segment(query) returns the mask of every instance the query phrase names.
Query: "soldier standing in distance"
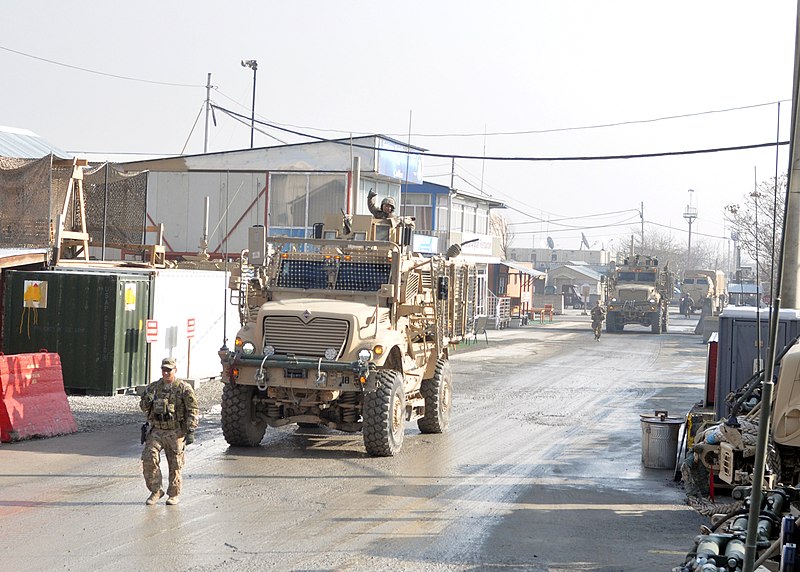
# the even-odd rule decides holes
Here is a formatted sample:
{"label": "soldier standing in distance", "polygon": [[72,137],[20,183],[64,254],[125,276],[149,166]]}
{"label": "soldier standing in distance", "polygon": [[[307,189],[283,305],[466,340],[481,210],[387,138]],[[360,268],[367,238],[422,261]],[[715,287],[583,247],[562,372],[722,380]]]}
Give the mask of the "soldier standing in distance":
{"label": "soldier standing in distance", "polygon": [[199,411],[194,391],[188,383],[176,379],[176,360],[172,358],[164,358],[161,366],[162,378],[148,385],[140,401],[140,407],[146,415],[151,428],[146,437],[142,458],[144,479],[151,493],[146,501],[146,505],[154,505],[165,494],[162,488],[162,474],[159,466],[161,449],[163,449],[168,463],[169,473],[166,505],[178,505],[182,482],[181,469],[184,463],[184,454],[185,446],[194,442],[194,432],[198,424]]}
{"label": "soldier standing in distance", "polygon": [[378,194],[373,190],[371,189],[368,194],[368,207],[370,211],[375,218],[384,219],[390,218],[395,216],[395,200],[391,197],[387,197],[382,200],[380,207],[376,206],[375,198]]}
{"label": "soldier standing in distance", "polygon": [[606,316],[604,308],[601,305],[599,300],[597,300],[595,307],[593,307],[591,311],[592,327],[594,334],[595,341],[599,341],[601,333],[602,326],[602,322],[604,321]]}

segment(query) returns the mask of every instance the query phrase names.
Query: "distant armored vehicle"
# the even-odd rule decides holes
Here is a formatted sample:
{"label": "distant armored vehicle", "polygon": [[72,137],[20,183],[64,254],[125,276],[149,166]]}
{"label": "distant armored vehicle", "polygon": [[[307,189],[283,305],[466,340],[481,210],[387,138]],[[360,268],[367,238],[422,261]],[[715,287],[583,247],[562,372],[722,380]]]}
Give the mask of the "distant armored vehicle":
{"label": "distant armored vehicle", "polygon": [[726,279],[724,272],[716,270],[694,269],[686,271],[681,287],[681,294],[691,298],[693,302],[688,309],[689,313],[703,309],[708,315],[718,315],[727,303]]}
{"label": "distant armored vehicle", "polygon": [[637,324],[650,327],[653,334],[666,333],[668,326],[668,307],[674,291],[674,276],[667,266],[660,267],[656,258],[643,255],[632,255],[624,260],[623,264],[615,268],[609,275],[607,283],[607,306],[606,329],[609,333],[621,332],[626,324]]}

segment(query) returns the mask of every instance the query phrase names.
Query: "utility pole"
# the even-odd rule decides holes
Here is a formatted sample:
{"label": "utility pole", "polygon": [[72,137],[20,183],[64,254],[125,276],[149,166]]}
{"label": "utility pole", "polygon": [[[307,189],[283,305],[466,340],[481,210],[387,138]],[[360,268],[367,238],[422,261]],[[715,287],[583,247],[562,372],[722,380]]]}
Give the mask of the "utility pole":
{"label": "utility pole", "polygon": [[255,114],[256,80],[258,65],[257,60],[242,60],[240,64],[244,67],[247,67],[253,70],[253,87],[252,102],[251,121],[251,125],[250,148],[252,149],[254,145],[254,124]]}
{"label": "utility pole", "polygon": [[689,196],[689,202],[683,215],[683,217],[687,220],[689,227],[688,241],[687,264],[685,271],[691,269],[691,235],[692,223],[697,217],[697,208],[692,206],[692,197],[694,192],[693,188],[688,190]]}
{"label": "utility pole", "polygon": [[641,202],[640,205],[641,233],[641,240],[642,248],[644,248],[644,209],[643,202]]}
{"label": "utility pole", "polygon": [[209,72],[207,76],[206,95],[205,118],[205,124],[204,145],[203,152],[208,153],[209,127],[210,105],[211,76]]}
{"label": "utility pole", "polygon": [[788,183],[776,286],[776,292],[771,301],[768,349],[762,382],[757,441],[752,474],[744,560],[742,568],[743,572],[754,572],[758,540],[758,524],[763,496],[762,491],[772,412],[773,380],[779,324],[779,312],[782,306],[793,309],[798,307],[798,287],[800,283],[800,258],[797,251],[800,240],[798,229],[800,222],[800,162],[798,154],[798,136],[800,132],[799,106],[800,98],[800,0],[798,0],[795,40],[792,103],[792,118],[790,142]]}

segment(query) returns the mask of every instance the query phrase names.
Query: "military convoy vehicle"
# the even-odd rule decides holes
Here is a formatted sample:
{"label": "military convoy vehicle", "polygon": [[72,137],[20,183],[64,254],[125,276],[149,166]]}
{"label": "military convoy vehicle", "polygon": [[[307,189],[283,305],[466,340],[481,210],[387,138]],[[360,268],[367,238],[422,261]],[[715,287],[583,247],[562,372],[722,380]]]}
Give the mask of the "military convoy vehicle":
{"label": "military convoy vehicle", "polygon": [[655,258],[643,255],[633,255],[624,259],[623,264],[614,268],[610,273],[606,284],[607,290],[606,294],[607,306],[606,329],[609,333],[621,332],[626,324],[637,324],[650,327],[652,333],[657,334],[668,331],[668,307],[674,293],[674,276],[667,266],[661,267]]}
{"label": "military convoy vehicle", "polygon": [[688,312],[703,311],[710,315],[718,315],[727,303],[726,281],[724,272],[716,270],[694,269],[685,272],[684,279],[681,285],[681,294],[690,297],[693,303],[689,304]]}
{"label": "military convoy vehicle", "polygon": [[346,432],[361,432],[367,453],[373,456],[392,456],[402,448],[406,422],[415,420],[421,433],[442,433],[448,428],[452,391],[452,377],[447,348],[472,332],[476,276],[474,266],[458,260],[459,245],[452,245],[446,256],[426,256],[411,252],[413,229],[409,219],[396,218],[380,219],[361,215],[315,225],[315,238],[266,237],[263,227],[252,227],[248,250],[243,252],[239,268],[232,274],[231,288],[237,292],[241,326],[233,350],[219,350],[223,366],[222,427],[225,439],[232,446],[258,446],[268,428],[294,423],[303,426],[322,426]]}

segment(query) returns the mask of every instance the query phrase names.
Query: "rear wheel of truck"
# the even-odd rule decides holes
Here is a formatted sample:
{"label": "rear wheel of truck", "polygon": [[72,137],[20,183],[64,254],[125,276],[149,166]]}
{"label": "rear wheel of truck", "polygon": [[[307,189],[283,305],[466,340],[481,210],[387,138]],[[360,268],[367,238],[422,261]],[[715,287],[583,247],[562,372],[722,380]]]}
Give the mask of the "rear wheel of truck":
{"label": "rear wheel of truck", "polygon": [[256,389],[254,386],[238,385],[229,383],[224,385],[221,404],[221,422],[223,434],[226,441],[230,446],[254,447],[259,445],[265,434],[267,423],[256,418],[252,399]]}
{"label": "rear wheel of truck", "polygon": [[654,334],[662,334],[662,324],[661,317],[660,313],[656,312],[651,315],[651,332]]}
{"label": "rear wheel of truck", "polygon": [[452,395],[452,374],[448,358],[438,359],[433,377],[422,381],[421,390],[425,403],[425,415],[416,422],[421,433],[442,433],[448,429]]}
{"label": "rear wheel of truck", "polygon": [[362,413],[363,419],[363,425],[362,429],[365,447],[368,454],[372,456],[393,456],[401,449],[404,436],[405,412],[405,399],[402,379],[402,375],[398,372],[393,370],[381,370],[376,373],[377,390],[365,394]]}
{"label": "rear wheel of truck", "polygon": [[669,313],[667,308],[663,313],[661,318],[662,324],[662,332],[665,333],[668,331],[669,319]]}
{"label": "rear wheel of truck", "polygon": [[614,311],[608,311],[606,319],[606,331],[609,333],[615,333],[617,330],[617,317],[618,313]]}

